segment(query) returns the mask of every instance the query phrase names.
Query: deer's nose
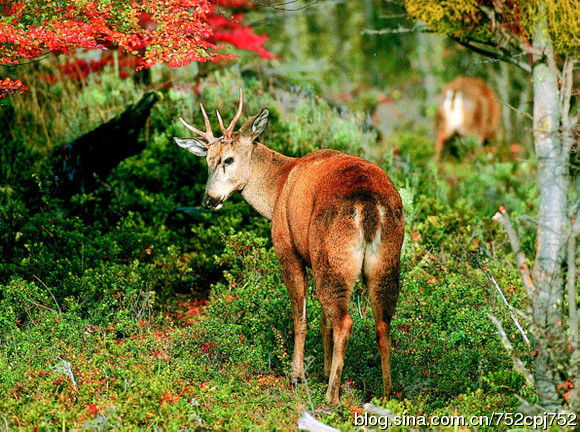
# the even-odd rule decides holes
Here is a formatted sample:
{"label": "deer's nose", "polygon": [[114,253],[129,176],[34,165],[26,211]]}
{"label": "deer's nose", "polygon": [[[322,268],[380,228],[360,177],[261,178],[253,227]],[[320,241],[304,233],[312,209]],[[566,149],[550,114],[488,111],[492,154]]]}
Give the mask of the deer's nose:
{"label": "deer's nose", "polygon": [[208,195],[205,195],[202,200],[202,205],[205,209],[212,210],[216,209],[221,202],[219,199],[212,197]]}

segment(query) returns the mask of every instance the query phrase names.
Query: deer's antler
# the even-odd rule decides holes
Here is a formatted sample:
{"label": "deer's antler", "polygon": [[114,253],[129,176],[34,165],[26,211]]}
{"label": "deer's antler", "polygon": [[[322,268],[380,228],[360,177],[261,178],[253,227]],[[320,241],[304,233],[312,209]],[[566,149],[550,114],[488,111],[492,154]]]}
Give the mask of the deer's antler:
{"label": "deer's antler", "polygon": [[233,132],[235,125],[240,118],[242,114],[243,106],[243,92],[240,87],[240,93],[239,104],[238,109],[236,114],[227,128],[224,127],[223,120],[218,110],[216,108],[216,112],[220,128],[224,135],[227,139],[231,139],[231,136]]}
{"label": "deer's antler", "polygon": [[213,133],[209,119],[207,114],[202,104],[200,103],[201,110],[204,120],[206,131],[204,132],[194,127],[188,123],[181,117],[179,117],[180,120],[184,125],[187,128],[191,131],[207,140],[208,145],[213,143],[216,139]]}

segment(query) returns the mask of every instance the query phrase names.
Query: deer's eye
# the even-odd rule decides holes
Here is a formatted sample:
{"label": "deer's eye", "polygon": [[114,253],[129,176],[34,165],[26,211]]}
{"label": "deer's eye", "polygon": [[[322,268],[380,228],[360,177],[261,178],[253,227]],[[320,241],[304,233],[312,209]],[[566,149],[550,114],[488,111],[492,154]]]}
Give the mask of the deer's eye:
{"label": "deer's eye", "polygon": [[231,157],[229,157],[225,159],[223,164],[225,165],[223,166],[227,166],[233,163],[234,159]]}

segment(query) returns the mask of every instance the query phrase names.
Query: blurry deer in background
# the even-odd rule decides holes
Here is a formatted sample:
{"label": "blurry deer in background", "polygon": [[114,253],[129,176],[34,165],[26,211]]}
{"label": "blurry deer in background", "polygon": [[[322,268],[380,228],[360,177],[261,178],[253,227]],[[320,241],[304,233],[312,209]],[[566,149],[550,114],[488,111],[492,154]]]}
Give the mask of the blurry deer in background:
{"label": "blurry deer in background", "polygon": [[348,303],[353,285],[360,276],[367,288],[376,324],[376,336],[381,358],[384,394],[388,397],[391,389],[390,360],[391,348],[390,325],[399,293],[399,269],[404,227],[401,198],[388,176],[377,166],[360,158],[332,150],[319,150],[300,158],[287,157],[255,141],[266,128],[269,112],[266,108],[246,121],[236,133],[233,129],[243,111],[243,95],[240,89],[239,108],[230,125],[225,129],[220,113],[216,112],[223,136],[215,138],[205,109],[201,106],[206,132],[198,130],[180,118],[183,124],[199,137],[187,139],[174,138],[178,145],[198,156],[206,156],[209,174],[202,203],[206,209],[218,210],[229,196],[238,190],[251,206],[272,222],[272,238],[276,254],[282,265],[284,281],[292,303],[295,337],[292,379],[304,379],[304,348],[306,333],[307,266],[312,268],[318,298],[322,307],[320,326],[324,349],[324,371],[329,378],[327,401],[337,404],[345,352],[351,331],[352,320],[348,312]]}
{"label": "blurry deer in background", "polygon": [[435,147],[435,160],[440,161],[445,143],[456,134],[465,137],[471,136],[475,137],[480,145],[491,138],[499,127],[501,111],[496,94],[486,83],[479,79],[466,77],[458,77],[446,85],[440,93],[436,118],[436,125],[437,135]]}

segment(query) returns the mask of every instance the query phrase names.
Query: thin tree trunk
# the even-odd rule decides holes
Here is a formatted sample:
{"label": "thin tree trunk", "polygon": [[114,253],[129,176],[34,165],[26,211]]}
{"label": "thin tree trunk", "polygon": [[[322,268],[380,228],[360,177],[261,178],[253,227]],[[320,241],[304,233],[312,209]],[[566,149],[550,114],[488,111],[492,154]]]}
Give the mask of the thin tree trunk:
{"label": "thin tree trunk", "polygon": [[[511,103],[510,96],[510,87],[512,83],[510,79],[510,73],[508,64],[504,62],[500,62],[500,70],[501,78],[497,82],[498,93],[504,102]],[[515,117],[517,113],[514,114],[511,109],[507,108],[506,106],[502,106],[502,127],[499,134],[496,137],[506,139],[510,142],[514,142],[514,123],[511,119]]]}
{"label": "thin tree trunk", "polygon": [[559,71],[555,63],[555,58],[545,19],[540,19],[536,26],[534,37],[534,47],[543,53],[534,59],[533,74],[534,108],[534,140],[537,165],[538,186],[540,195],[536,257],[532,275],[536,290],[531,300],[534,330],[533,342],[537,355],[535,362],[535,375],[539,398],[539,405],[550,411],[558,410],[561,404],[557,388],[559,380],[553,356],[562,352],[564,337],[562,321],[564,288],[562,269],[570,227],[570,220],[568,216],[569,168],[569,153],[564,151],[563,141],[560,131],[561,113],[559,103],[560,90],[558,81]]}

